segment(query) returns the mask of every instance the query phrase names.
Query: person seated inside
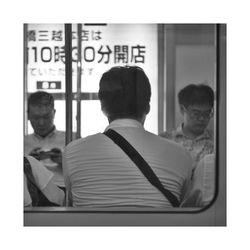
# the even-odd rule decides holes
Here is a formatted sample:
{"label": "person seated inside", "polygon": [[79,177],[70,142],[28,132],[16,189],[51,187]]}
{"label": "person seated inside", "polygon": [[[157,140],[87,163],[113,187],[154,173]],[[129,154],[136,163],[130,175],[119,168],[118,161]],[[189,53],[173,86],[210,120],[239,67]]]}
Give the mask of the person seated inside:
{"label": "person seated inside", "polygon": [[54,107],[54,100],[53,96],[49,93],[43,91],[39,91],[34,93],[30,94],[28,101],[28,118],[34,131],[32,134],[29,134],[24,137],[24,154],[33,156],[44,164],[47,168],[49,170],[53,172],[53,183],[65,190],[64,180],[62,170],[62,152],[65,146],[65,132],[57,130],[54,124],[54,120],[56,111]]}
{"label": "person seated inside", "polygon": [[195,169],[192,181],[192,185],[190,190],[188,193],[187,198],[184,199],[183,206],[203,207],[209,205],[212,201],[215,196],[215,154],[209,154],[204,156],[200,161]]}
{"label": "person seated inside", "polygon": [[30,156],[26,156],[24,160],[24,207],[37,206],[61,206],[65,204],[65,195],[64,191],[57,187],[52,181],[53,173],[46,169],[41,162]]}
{"label": "person seated inside", "polygon": [[212,88],[206,85],[202,84],[190,84],[179,91],[178,96],[178,100],[181,113],[183,117],[183,122],[174,130],[170,132],[166,131],[159,135],[163,137],[174,141],[185,147],[191,154],[193,161],[194,170],[198,163],[206,154],[210,154],[214,152],[214,141],[213,134],[207,129],[210,119],[213,115],[214,95]]}
{"label": "person seated inside", "polygon": [[179,145],[168,140],[162,138],[148,131],[144,127],[144,122],[150,110],[151,89],[149,80],[145,73],[141,68],[134,66],[126,66],[124,67],[113,67],[102,75],[99,85],[99,97],[101,104],[101,108],[109,123],[104,133],[99,133],[73,141],[66,146],[63,155],[63,171],[65,179],[66,188],[69,200],[69,204],[75,207],[94,208],[126,208],[130,207],[135,208],[171,208],[177,204],[166,198],[166,197],[160,189],[153,185],[145,175],[136,162],[121,147],[117,141],[110,137],[113,134],[120,136],[137,151],[149,166],[161,183],[163,187],[169,191],[180,204],[190,183],[192,168],[192,160],[189,152]]}

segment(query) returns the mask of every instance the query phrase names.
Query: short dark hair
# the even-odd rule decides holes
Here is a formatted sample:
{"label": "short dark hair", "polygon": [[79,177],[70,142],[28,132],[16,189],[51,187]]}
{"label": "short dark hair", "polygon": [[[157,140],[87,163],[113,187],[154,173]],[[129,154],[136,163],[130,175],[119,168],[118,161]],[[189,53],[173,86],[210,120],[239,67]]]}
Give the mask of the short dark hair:
{"label": "short dark hair", "polygon": [[149,110],[149,106],[151,94],[151,89],[149,80],[144,71],[140,67],[134,66],[127,66],[123,67],[114,67],[109,70],[102,75],[99,86],[99,91],[98,95],[101,102],[102,108],[106,113],[111,120],[121,118],[141,118],[143,114]]}
{"label": "short dark hair", "polygon": [[207,85],[203,84],[190,84],[188,85],[182,89],[180,91],[178,94],[178,101],[180,105],[182,105],[187,108],[192,105],[202,105],[207,104],[211,107],[213,107],[214,101],[214,92],[212,88]]}
{"label": "short dark hair", "polygon": [[43,105],[47,106],[51,106],[51,108],[54,108],[54,99],[52,95],[51,94],[44,91],[38,91],[31,94],[30,95],[28,99],[28,113],[29,111],[30,106],[39,106]]}

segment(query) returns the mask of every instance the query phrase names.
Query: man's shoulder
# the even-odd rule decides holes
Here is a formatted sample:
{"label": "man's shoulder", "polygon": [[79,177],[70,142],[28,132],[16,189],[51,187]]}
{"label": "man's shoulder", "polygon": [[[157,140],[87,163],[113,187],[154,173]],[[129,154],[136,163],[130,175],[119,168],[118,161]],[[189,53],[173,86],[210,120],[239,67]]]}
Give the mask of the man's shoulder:
{"label": "man's shoulder", "polygon": [[29,139],[33,139],[37,137],[38,138],[41,140],[42,139],[44,139],[52,137],[55,135],[58,137],[64,137],[66,136],[66,132],[64,131],[58,130],[54,130],[53,132],[49,134],[45,137],[44,138],[39,136],[40,135],[36,135],[34,132],[26,135],[24,135],[24,139],[28,140]]}
{"label": "man's shoulder", "polygon": [[28,139],[34,137],[34,133],[30,133],[32,134],[28,134],[24,135],[24,139]]}
{"label": "man's shoulder", "polygon": [[210,129],[206,129],[204,132],[204,137],[205,135],[208,139],[213,140],[214,138],[214,131]]}
{"label": "man's shoulder", "polygon": [[163,132],[158,135],[161,137],[168,138],[172,138],[173,135],[172,132],[166,131]]}
{"label": "man's shoulder", "polygon": [[166,151],[169,151],[171,148],[171,151],[176,152],[176,154],[189,155],[189,152],[188,154],[187,150],[174,140],[173,139],[175,135],[174,130],[173,132],[169,132],[165,131],[164,133],[160,133],[159,136],[155,136],[158,138],[156,142],[157,144],[166,149]]}
{"label": "man's shoulder", "polygon": [[31,134],[24,135],[24,141],[25,145],[28,144],[29,144],[32,143],[30,144],[36,143],[37,140],[35,134],[33,133]]}
{"label": "man's shoulder", "polygon": [[65,137],[66,136],[66,132],[64,131],[59,130],[55,130],[54,133],[55,134],[57,135],[55,136],[61,136]]}
{"label": "man's shoulder", "polygon": [[76,139],[71,141],[66,147],[66,149],[71,148],[80,147],[82,145],[86,145],[86,146],[90,144],[97,143],[98,143],[98,141],[100,137],[101,133],[97,133],[97,134],[90,135],[85,137]]}
{"label": "man's shoulder", "polygon": [[185,169],[189,171],[192,167],[192,159],[190,154],[188,150],[185,148],[179,143],[178,143],[173,139],[171,139],[171,135],[167,137],[160,137],[159,135],[160,140],[158,140],[158,146],[154,148],[160,149],[160,156],[164,159],[166,159],[166,162],[174,162],[174,165],[178,165],[180,168],[185,167]]}
{"label": "man's shoulder", "polygon": [[[61,130],[56,130],[55,132],[56,136],[62,138],[66,138],[66,132]],[[76,132],[72,132],[72,138],[73,140],[77,139],[77,133]]]}
{"label": "man's shoulder", "polygon": [[178,134],[178,129],[174,129],[170,131],[165,131],[159,134],[159,136],[163,137],[164,138],[170,139],[171,140],[175,138]]}

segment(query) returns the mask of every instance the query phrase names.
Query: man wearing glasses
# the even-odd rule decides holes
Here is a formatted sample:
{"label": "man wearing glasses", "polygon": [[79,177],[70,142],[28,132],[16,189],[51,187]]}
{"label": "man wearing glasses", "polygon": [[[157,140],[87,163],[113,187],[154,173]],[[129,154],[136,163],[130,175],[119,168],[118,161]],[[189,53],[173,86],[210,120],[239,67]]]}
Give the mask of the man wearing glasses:
{"label": "man wearing glasses", "polygon": [[197,164],[205,155],[210,154],[214,152],[214,145],[212,133],[208,131],[207,127],[210,119],[213,115],[214,93],[211,87],[203,84],[190,84],[183,88],[178,94],[178,100],[181,113],[183,116],[183,123],[178,126],[174,131],[170,132],[163,132],[160,136],[173,140],[186,148],[190,152],[193,159],[193,167],[195,168]]}

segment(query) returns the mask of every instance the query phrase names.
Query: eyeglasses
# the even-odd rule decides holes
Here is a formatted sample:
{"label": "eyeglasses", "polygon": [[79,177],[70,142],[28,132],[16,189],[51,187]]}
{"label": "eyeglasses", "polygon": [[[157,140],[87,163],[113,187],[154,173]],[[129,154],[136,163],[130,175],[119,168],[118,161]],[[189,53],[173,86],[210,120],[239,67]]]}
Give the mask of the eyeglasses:
{"label": "eyeglasses", "polygon": [[198,120],[202,118],[202,117],[206,120],[210,119],[213,115],[213,109],[212,109],[205,111],[196,110],[187,108],[184,107],[186,111],[189,115],[191,119],[195,119]]}

